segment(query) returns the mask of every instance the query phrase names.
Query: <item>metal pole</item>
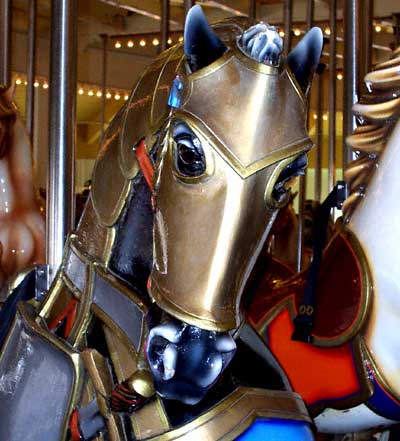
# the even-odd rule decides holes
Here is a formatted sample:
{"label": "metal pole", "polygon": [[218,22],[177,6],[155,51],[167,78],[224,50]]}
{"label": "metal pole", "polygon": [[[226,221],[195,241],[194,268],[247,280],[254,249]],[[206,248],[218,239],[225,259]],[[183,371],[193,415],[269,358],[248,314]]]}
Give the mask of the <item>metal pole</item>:
{"label": "metal pole", "polygon": [[314,0],[307,0],[307,9],[306,24],[307,30],[310,30],[312,28],[314,19]]}
{"label": "metal pole", "polygon": [[323,126],[323,74],[326,66],[324,64],[320,63],[317,68],[317,109],[316,132],[316,160],[315,164],[314,199],[319,202],[321,201],[322,159]]}
{"label": "metal pole", "polygon": [[184,0],[184,8],[185,18],[190,8],[195,5],[195,0]]}
{"label": "metal pole", "polygon": [[0,33],[1,37],[0,48],[0,83],[4,85],[11,85],[11,49],[12,27],[12,0],[0,0]]}
{"label": "metal pole", "polygon": [[[299,189],[298,204],[299,204],[298,215],[297,245],[296,268],[299,273],[302,269],[302,261],[304,246],[304,207],[306,198],[307,178],[307,169],[304,175],[299,177]],[[314,16],[314,0],[307,0],[306,23],[307,30],[311,29],[313,24]],[[307,114],[307,126],[309,126],[309,108]]]}
{"label": "metal pole", "polygon": [[100,139],[100,143],[102,143],[104,138],[105,117],[106,97],[106,89],[107,67],[107,54],[108,36],[105,34],[101,34],[102,41],[103,45],[102,52],[102,89],[101,112],[101,118]]}
{"label": "metal pole", "polygon": [[329,78],[329,132],[328,139],[329,137],[328,158],[328,193],[332,190],[335,184],[336,176],[336,106],[336,64],[337,44],[336,46],[337,28],[336,22],[337,20],[337,0],[331,0],[330,7],[330,29],[331,33],[330,38]]}
{"label": "metal pole", "polygon": [[361,84],[365,85],[364,84],[364,78],[367,73],[371,70],[372,64],[372,55],[373,33],[374,0],[365,0],[363,7],[364,14],[363,15],[362,43],[363,49],[363,58],[364,62],[361,68],[360,76]]}
{"label": "metal pole", "polygon": [[393,14],[394,32],[395,36],[395,40],[396,48],[400,46],[400,13],[396,13],[398,14]]}
{"label": "metal pole", "polygon": [[50,266],[50,279],[54,278],[55,273],[62,260],[64,244],[68,234],[74,225],[74,163],[75,141],[76,103],[76,89],[77,31],[77,16],[78,4],[77,0],[52,0],[51,9],[50,82],[49,154],[48,163],[47,204],[47,261]]}
{"label": "metal pole", "polygon": [[250,0],[249,3],[249,18],[254,22],[256,21],[257,9],[257,7],[256,0]]}
{"label": "metal pole", "polygon": [[360,13],[360,0],[346,0],[343,4],[344,38],[344,61],[343,98],[343,171],[352,159],[352,153],[346,143],[347,136],[351,134],[356,127],[356,119],[352,112],[352,106],[358,99],[358,94],[357,83],[360,63],[359,62],[359,24],[358,13]]}
{"label": "metal pole", "polygon": [[170,8],[170,4],[169,0],[161,0],[161,23],[160,21],[161,29],[160,28],[161,36],[161,43],[160,47],[161,51],[167,50],[168,46],[169,30]]}
{"label": "metal pole", "polygon": [[32,146],[33,144],[34,119],[35,97],[35,90],[34,86],[35,76],[36,43],[36,24],[37,4],[37,0],[30,0],[29,5],[29,20],[28,43],[28,52],[27,57],[28,61],[27,66],[27,77],[26,100],[26,126]]}
{"label": "metal pole", "polygon": [[293,1],[291,0],[285,0],[284,3],[283,19],[284,25],[284,52],[286,56],[290,51],[292,42],[292,19]]}

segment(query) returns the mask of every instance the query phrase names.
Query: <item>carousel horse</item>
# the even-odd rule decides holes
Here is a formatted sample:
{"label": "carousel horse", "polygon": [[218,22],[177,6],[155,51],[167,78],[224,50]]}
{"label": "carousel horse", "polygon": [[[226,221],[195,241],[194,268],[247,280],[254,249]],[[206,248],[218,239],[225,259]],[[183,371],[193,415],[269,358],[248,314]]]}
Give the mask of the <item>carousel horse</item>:
{"label": "carousel horse", "polygon": [[0,263],[2,284],[20,271],[32,265],[45,262],[45,223],[37,204],[33,180],[31,145],[27,133],[20,116],[13,102],[14,87],[7,88],[0,86],[0,234],[1,254]]}
{"label": "carousel horse", "polygon": [[[396,331],[400,312],[398,272],[400,230],[398,226],[400,182],[397,165],[400,160],[400,48],[390,60],[377,66],[375,70],[365,76],[368,91],[353,109],[360,125],[348,139],[348,143],[357,153],[357,159],[351,163],[345,173],[350,194],[343,204],[343,219],[336,224],[334,236],[324,251],[305,273],[272,285],[269,273],[253,281],[251,288],[253,301],[248,308],[250,319],[285,371],[294,390],[302,395],[319,430],[328,433],[354,432],[380,426],[385,427],[400,421],[400,344]],[[329,197],[333,203],[336,197],[333,192]]]}
{"label": "carousel horse", "polygon": [[243,288],[279,207],[288,200],[287,182],[304,168],[311,143],[306,130],[306,95],[322,49],[322,32],[312,28],[286,58],[281,55],[282,42],[275,28],[262,23],[249,28],[243,20],[224,21],[211,28],[198,5],[190,10],[185,25],[184,42],[164,52],[150,65],[109,127],[94,171],[89,199],[76,232],[69,237],[61,267],[44,301],[20,303],[0,356],[0,439],[10,441],[71,440],[249,440],[262,439],[307,441],[313,439],[308,414],[300,397],[291,391],[284,374],[260,338],[245,319],[239,306]]}

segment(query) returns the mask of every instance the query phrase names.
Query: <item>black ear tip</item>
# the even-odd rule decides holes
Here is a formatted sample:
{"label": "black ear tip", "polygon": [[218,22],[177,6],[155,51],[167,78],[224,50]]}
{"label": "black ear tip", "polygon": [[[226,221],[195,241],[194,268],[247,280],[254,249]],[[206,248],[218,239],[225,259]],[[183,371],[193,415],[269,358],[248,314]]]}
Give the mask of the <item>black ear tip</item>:
{"label": "black ear tip", "polygon": [[304,93],[308,92],[311,80],[319,62],[322,52],[324,40],[323,34],[320,28],[316,27],[312,27],[306,34],[288,56],[287,60],[289,68],[291,69]]}
{"label": "black ear tip", "polygon": [[184,50],[187,60],[192,71],[193,72],[205,66],[210,64],[221,56],[225,52],[226,48],[225,46],[210,26],[206,18],[202,9],[199,5],[194,5],[189,11],[186,18],[184,33]]}

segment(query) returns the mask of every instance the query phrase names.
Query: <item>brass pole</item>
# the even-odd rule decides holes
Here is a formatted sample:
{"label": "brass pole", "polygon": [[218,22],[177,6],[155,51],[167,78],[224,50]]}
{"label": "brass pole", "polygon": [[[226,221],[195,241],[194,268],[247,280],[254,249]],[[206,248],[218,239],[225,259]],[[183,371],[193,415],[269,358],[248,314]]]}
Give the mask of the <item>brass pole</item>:
{"label": "brass pole", "polygon": [[284,0],[283,23],[284,21],[284,52],[286,56],[290,51],[292,42],[292,16],[293,4],[293,0]]}
{"label": "brass pole", "polygon": [[317,68],[317,108],[316,131],[316,145],[315,149],[316,154],[315,163],[315,170],[314,193],[314,199],[319,202],[321,201],[321,192],[322,170],[322,158],[323,126],[323,98],[324,100],[323,91],[323,81],[324,71],[326,66],[324,64],[320,63]]}
{"label": "brass pole", "polygon": [[161,39],[160,50],[162,51],[166,50],[168,47],[169,30],[170,8],[170,4],[169,0],[161,0],[161,19],[160,23],[161,27],[160,31],[161,35],[160,41]]}
{"label": "brass pole", "polygon": [[330,47],[329,70],[329,129],[328,168],[328,193],[332,190],[335,184],[336,176],[336,91],[337,93],[336,85],[336,63],[337,47],[336,43],[337,31],[337,27],[336,23],[337,19],[337,0],[331,0],[330,7]]}
{"label": "brass pole", "polygon": [[0,33],[1,37],[0,48],[0,83],[4,85],[11,85],[11,49],[12,27],[12,0],[0,0]]}
{"label": "brass pole", "polygon": [[195,0],[184,0],[184,8],[185,18],[187,14],[191,7],[195,5]]}
{"label": "brass pole", "polygon": [[52,0],[51,7],[51,36],[50,59],[50,100],[48,178],[47,189],[47,222],[46,241],[47,261],[50,266],[50,278],[53,279],[62,259],[64,246],[68,233],[74,228],[74,165],[76,114],[76,71],[77,49],[77,18],[78,4],[77,0]]}
{"label": "brass pole", "polygon": [[[298,214],[297,246],[296,264],[296,268],[298,272],[302,271],[303,267],[302,263],[302,259],[304,247],[304,207],[306,198],[307,180],[307,169],[304,175],[299,177]],[[308,31],[313,26],[314,16],[314,0],[307,0],[306,21],[306,25]],[[308,108],[307,117],[307,127],[309,124],[309,110]]]}
{"label": "brass pole", "polygon": [[106,92],[107,70],[107,58],[108,34],[101,34],[102,42],[102,85],[101,116],[100,139],[100,144],[102,144],[104,139],[105,123],[105,119],[106,97]]}
{"label": "brass pole", "polygon": [[257,5],[256,0],[250,0],[249,3],[249,18],[254,22],[256,21],[257,11]]}
{"label": "brass pole", "polygon": [[352,152],[346,143],[346,138],[353,132],[356,127],[356,119],[352,112],[352,106],[358,99],[358,89],[357,84],[359,76],[360,62],[360,32],[361,10],[361,0],[346,0],[343,4],[344,40],[344,60],[343,99],[343,171],[352,159]]}
{"label": "brass pole", "polygon": [[30,139],[32,145],[33,145],[34,125],[35,91],[34,87],[35,75],[36,45],[36,24],[37,4],[37,0],[30,0],[29,7],[29,29],[28,33],[27,76],[26,101],[26,126]]}

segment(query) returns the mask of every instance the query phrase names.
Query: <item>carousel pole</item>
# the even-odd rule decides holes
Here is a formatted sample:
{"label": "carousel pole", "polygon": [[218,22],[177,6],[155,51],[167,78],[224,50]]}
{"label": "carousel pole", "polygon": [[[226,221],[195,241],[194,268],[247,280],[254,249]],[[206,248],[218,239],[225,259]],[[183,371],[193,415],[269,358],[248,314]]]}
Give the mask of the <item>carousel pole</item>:
{"label": "carousel pole", "polygon": [[30,0],[29,7],[29,20],[28,43],[28,51],[27,58],[28,62],[27,69],[27,77],[26,100],[26,126],[30,139],[32,145],[33,145],[34,127],[35,89],[34,90],[35,72],[36,46],[36,26],[37,4],[37,0]]}
{"label": "carousel pole", "polygon": [[364,78],[367,73],[371,70],[372,66],[372,56],[373,34],[374,0],[365,0],[364,6],[363,8],[364,12],[363,17],[362,41],[363,51],[363,63],[360,77],[361,83],[364,87]]}
{"label": "carousel pole", "polygon": [[101,116],[100,139],[100,144],[102,144],[104,137],[105,118],[106,96],[106,89],[107,67],[107,52],[108,38],[107,34],[101,34],[102,42],[102,85]]}
{"label": "carousel pole", "polygon": [[324,71],[326,66],[324,64],[320,63],[317,68],[317,108],[316,131],[316,151],[315,164],[314,199],[319,202],[321,201],[321,192],[322,170],[322,154],[323,132],[323,102],[324,98],[323,93],[323,81]]}
{"label": "carousel pole", "polygon": [[4,85],[11,85],[11,49],[12,27],[12,0],[0,0],[0,33],[1,37],[0,50],[0,83]]}
{"label": "carousel pole", "polygon": [[293,0],[284,0],[284,9],[283,13],[284,29],[284,52],[286,56],[290,51],[292,42],[292,20],[293,4]]}
{"label": "carousel pole", "polygon": [[76,105],[77,13],[78,4],[77,0],[52,0],[51,11],[50,83],[49,151],[48,168],[47,199],[47,220],[46,243],[47,261],[50,266],[50,278],[53,279],[62,260],[64,245],[68,234],[74,226],[74,164],[75,142]]}
{"label": "carousel pole", "polygon": [[[296,268],[298,272],[302,271],[302,258],[304,246],[304,207],[306,198],[307,178],[307,169],[304,175],[299,177],[299,185],[298,208],[298,220],[297,243]],[[307,30],[311,29],[313,24],[314,12],[314,0],[308,0],[307,3],[306,22]],[[309,119],[309,112],[308,110],[307,119],[307,126]],[[286,30],[285,33],[286,36]]]}
{"label": "carousel pole", "polygon": [[399,47],[400,45],[400,13],[395,13],[397,14],[393,14],[394,31],[395,37],[395,48]]}
{"label": "carousel pole", "polygon": [[169,30],[170,10],[170,1],[168,0],[161,0],[161,30],[160,28],[161,35],[161,39],[160,37],[161,42],[160,49],[161,51],[165,51],[168,47]]}
{"label": "carousel pole", "polygon": [[335,184],[336,176],[336,85],[336,63],[337,47],[336,43],[337,31],[337,0],[331,0],[330,7],[330,47],[329,70],[329,129],[328,164],[328,193],[332,190]]}
{"label": "carousel pole", "polygon": [[346,143],[346,139],[353,131],[356,127],[356,119],[352,112],[352,105],[358,101],[358,90],[357,83],[359,78],[360,58],[360,24],[362,16],[361,0],[346,0],[343,4],[344,40],[344,68],[343,91],[343,171],[352,159],[352,152]]}
{"label": "carousel pole", "polygon": [[257,11],[257,4],[256,0],[250,0],[249,5],[249,17],[253,22],[256,21]]}
{"label": "carousel pole", "polygon": [[184,8],[185,18],[187,14],[191,7],[195,5],[195,0],[184,0]]}

